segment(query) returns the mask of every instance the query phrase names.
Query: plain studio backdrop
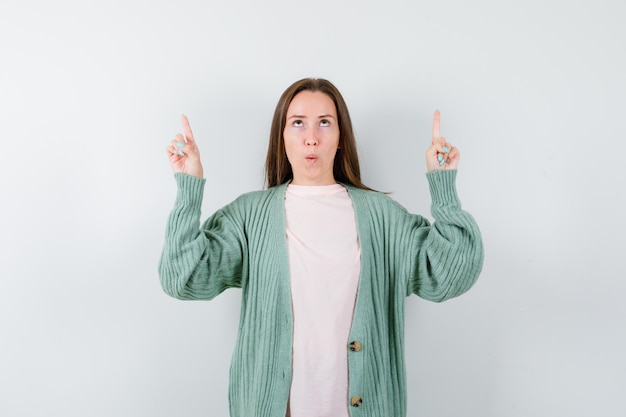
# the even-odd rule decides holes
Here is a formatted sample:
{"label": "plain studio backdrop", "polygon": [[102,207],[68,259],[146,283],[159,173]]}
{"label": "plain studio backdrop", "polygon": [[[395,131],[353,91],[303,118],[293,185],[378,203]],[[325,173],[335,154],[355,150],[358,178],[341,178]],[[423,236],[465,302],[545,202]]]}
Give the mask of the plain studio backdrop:
{"label": "plain studio backdrop", "polygon": [[177,192],[164,149],[180,130],[180,114],[188,114],[202,154],[207,179],[202,219],[244,192],[263,188],[263,168],[271,117],[280,94],[290,83],[307,76],[329,78],[342,91],[353,116],[365,184],[386,192],[411,211],[432,219],[423,156],[430,140],[433,110],[442,110],[442,134],[463,152],[457,184],[463,206],[477,219],[485,241],[485,265],[479,281],[466,295],[438,305],[413,296],[407,299],[406,344],[409,416],[451,417],[626,416],[626,302],[624,160],[626,77],[624,6],[620,0],[434,1],[136,1],[1,1],[0,10],[0,125],[3,148],[0,166],[0,416],[227,416],[228,368],[237,332],[241,290],[229,290],[211,302],[184,302],[167,297],[160,288],[157,272],[166,220]]}

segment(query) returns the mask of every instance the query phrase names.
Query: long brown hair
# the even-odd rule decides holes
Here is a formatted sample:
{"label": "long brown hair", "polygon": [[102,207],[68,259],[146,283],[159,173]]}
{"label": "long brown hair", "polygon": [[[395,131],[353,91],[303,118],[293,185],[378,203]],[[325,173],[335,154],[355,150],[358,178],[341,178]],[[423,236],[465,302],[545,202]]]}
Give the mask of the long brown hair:
{"label": "long brown hair", "polygon": [[346,103],[338,90],[332,83],[324,79],[306,78],[294,83],[285,90],[278,101],[273,117],[265,166],[266,178],[266,184],[268,188],[281,184],[293,178],[293,171],[286,154],[283,135],[286,122],[287,111],[294,97],[302,91],[321,92],[330,97],[334,102],[337,112],[340,136],[339,141],[339,147],[335,156],[333,167],[333,173],[335,181],[354,186],[362,189],[371,190],[361,182],[360,170],[355,138],[350,117]]}

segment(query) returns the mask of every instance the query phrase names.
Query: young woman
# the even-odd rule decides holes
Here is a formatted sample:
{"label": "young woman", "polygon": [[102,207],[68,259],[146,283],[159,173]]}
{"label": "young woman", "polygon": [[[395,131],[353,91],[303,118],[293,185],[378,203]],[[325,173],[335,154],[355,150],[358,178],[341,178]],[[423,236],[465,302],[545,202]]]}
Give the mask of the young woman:
{"label": "young woman", "polygon": [[404,324],[405,298],[413,292],[424,299],[440,302],[466,292],[473,284],[481,271],[483,256],[481,237],[474,219],[461,209],[454,182],[461,153],[439,135],[439,112],[434,115],[432,143],[426,152],[427,176],[431,192],[433,224],[421,216],[412,214],[384,194],[373,191],[361,183],[355,140],[347,107],[337,88],[324,79],[303,79],[290,86],[281,96],[274,114],[266,162],[266,190],[244,194],[212,215],[201,226],[200,211],[205,181],[198,148],[186,117],[182,120],[184,135],[178,134],[167,149],[178,187],[176,202],[167,224],[165,243],[159,268],[161,282],[165,292],[179,299],[211,299],[230,287],[243,289],[239,331],[230,371],[230,413],[232,417],[344,417],[348,416],[397,417],[406,416],[406,384],[404,358]]}

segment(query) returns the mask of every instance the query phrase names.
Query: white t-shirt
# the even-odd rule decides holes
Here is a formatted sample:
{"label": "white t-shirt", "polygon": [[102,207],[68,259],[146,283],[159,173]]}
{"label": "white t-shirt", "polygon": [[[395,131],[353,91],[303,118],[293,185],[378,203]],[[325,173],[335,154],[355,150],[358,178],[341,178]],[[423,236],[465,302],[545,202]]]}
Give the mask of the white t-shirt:
{"label": "white t-shirt", "polygon": [[294,321],[293,346],[293,377],[290,395],[290,417],[349,417],[348,378],[348,339],[353,316],[360,271],[360,251],[353,205],[346,189],[338,184],[323,186],[300,186],[291,184],[287,187],[285,201],[287,242],[288,248]]}

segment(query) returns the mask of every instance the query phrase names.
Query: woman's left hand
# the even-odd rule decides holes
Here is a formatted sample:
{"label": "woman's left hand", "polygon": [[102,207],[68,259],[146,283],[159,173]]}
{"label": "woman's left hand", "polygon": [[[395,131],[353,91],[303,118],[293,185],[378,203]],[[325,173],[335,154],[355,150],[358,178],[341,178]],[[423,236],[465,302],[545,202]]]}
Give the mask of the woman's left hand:
{"label": "woman's left hand", "polygon": [[449,144],[444,137],[440,136],[440,113],[437,109],[434,114],[433,124],[432,139],[431,145],[426,152],[426,161],[427,171],[430,172],[435,170],[452,169],[457,169],[460,158],[460,153],[457,148]]}

